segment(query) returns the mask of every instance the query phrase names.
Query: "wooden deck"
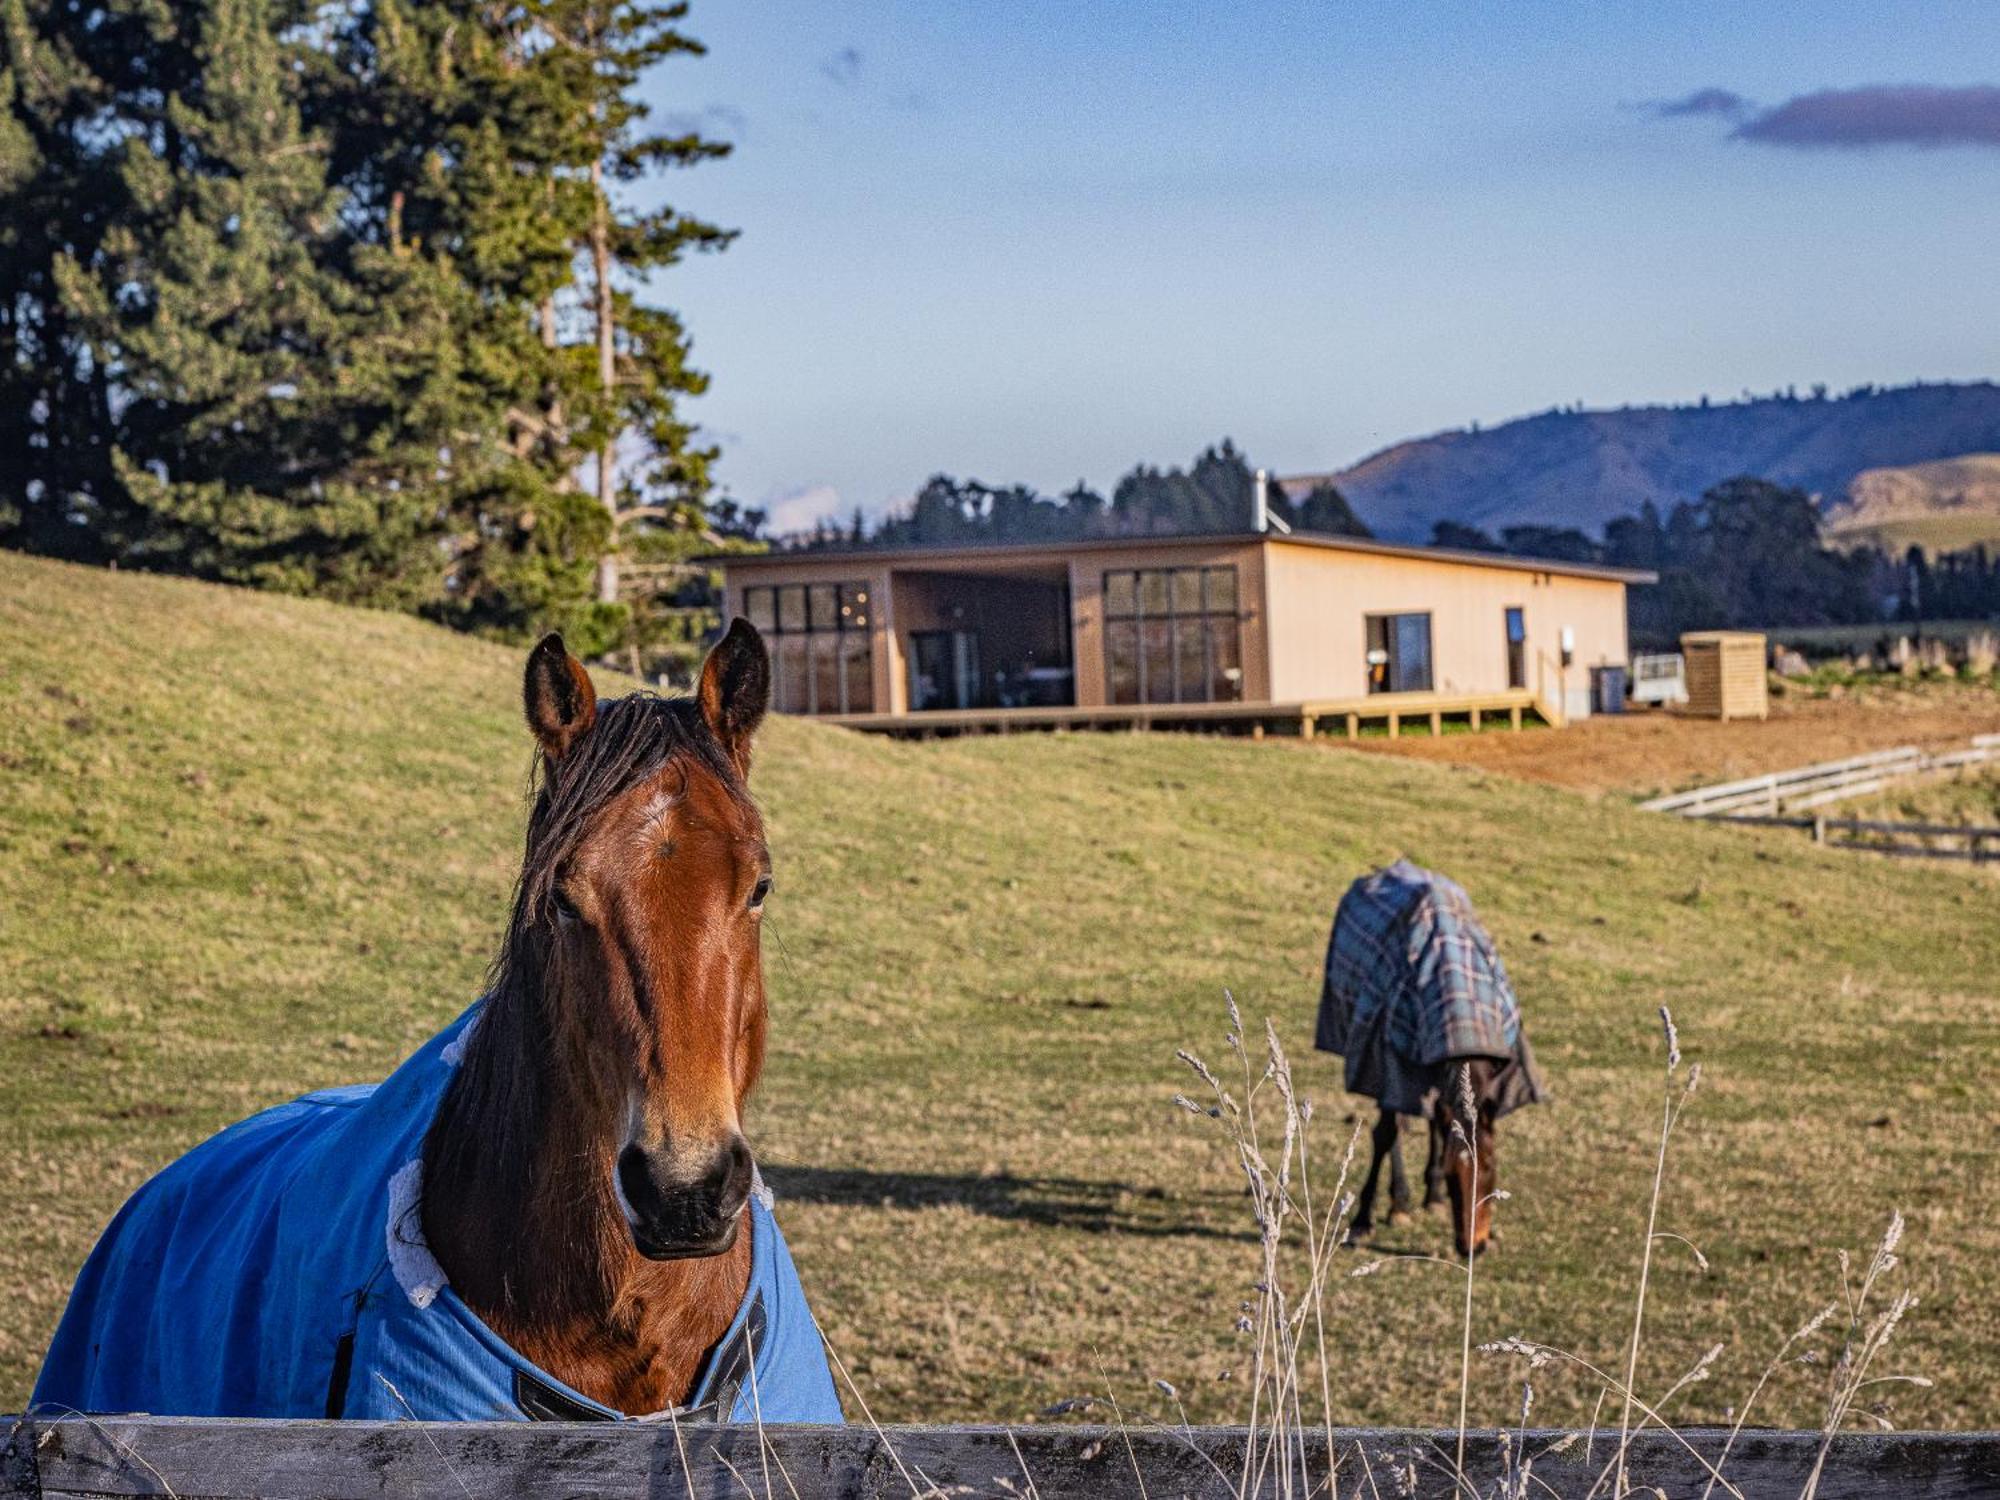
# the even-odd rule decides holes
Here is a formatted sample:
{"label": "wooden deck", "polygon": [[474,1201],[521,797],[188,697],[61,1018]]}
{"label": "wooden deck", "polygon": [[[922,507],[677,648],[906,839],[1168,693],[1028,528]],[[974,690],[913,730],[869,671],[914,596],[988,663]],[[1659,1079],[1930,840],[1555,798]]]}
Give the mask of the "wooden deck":
{"label": "wooden deck", "polygon": [[1029,707],[823,716],[822,721],[858,730],[907,738],[1056,730],[1167,730],[1245,734],[1258,738],[1273,734],[1310,738],[1329,735],[1357,740],[1364,726],[1382,725],[1391,738],[1408,731],[1442,734],[1446,721],[1461,721],[1474,732],[1500,725],[1518,731],[1528,714],[1559,725],[1559,716],[1527,690],[1471,695],[1423,693],[1379,694],[1357,699],[1278,703],[1157,704],[1086,707]]}

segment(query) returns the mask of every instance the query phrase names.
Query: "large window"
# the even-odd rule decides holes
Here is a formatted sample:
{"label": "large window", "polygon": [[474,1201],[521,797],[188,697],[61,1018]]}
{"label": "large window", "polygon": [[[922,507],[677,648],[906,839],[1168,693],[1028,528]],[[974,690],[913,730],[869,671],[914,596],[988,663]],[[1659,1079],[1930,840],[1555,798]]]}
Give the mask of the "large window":
{"label": "large window", "polygon": [[1236,568],[1229,567],[1113,571],[1103,574],[1105,614],[1105,657],[1108,699],[1114,704],[1232,701],[1241,698],[1242,686]]}
{"label": "large window", "polygon": [[744,613],[767,638],[773,666],[772,704],[778,711],[796,714],[864,713],[874,710],[870,623],[872,615],[869,584],[855,582],[751,587],[744,589]]}
{"label": "large window", "polygon": [[1428,612],[1366,616],[1368,691],[1375,692],[1429,691],[1433,686],[1431,616]]}

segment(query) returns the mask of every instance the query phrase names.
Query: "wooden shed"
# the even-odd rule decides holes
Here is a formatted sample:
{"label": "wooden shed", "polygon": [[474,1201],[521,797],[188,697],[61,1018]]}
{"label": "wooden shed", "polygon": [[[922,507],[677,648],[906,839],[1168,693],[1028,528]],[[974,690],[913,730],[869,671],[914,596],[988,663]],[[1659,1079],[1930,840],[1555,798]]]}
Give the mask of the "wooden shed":
{"label": "wooden shed", "polygon": [[1767,640],[1762,633],[1737,631],[1707,631],[1682,635],[1688,712],[1717,719],[1766,718],[1768,713],[1766,660]]}

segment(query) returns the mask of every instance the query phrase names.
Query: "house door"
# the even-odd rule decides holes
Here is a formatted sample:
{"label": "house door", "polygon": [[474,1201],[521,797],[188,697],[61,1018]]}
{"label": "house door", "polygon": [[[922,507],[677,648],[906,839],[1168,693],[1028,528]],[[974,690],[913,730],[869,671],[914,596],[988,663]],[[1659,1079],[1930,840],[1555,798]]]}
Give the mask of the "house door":
{"label": "house door", "polygon": [[1506,607],[1505,612],[1505,627],[1507,662],[1507,681],[1509,689],[1521,689],[1527,687],[1524,610],[1518,607]]}
{"label": "house door", "polygon": [[978,706],[980,679],[978,639],[973,632],[940,630],[912,632],[911,641],[909,699],[912,710],[953,710]]}

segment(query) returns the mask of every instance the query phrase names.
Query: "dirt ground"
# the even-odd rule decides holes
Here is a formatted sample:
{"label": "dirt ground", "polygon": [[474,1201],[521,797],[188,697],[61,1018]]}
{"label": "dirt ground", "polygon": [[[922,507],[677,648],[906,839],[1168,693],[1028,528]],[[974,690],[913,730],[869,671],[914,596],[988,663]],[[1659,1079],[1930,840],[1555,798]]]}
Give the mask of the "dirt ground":
{"label": "dirt ground", "polygon": [[1852,691],[1837,697],[1773,697],[1768,720],[1720,722],[1656,710],[1597,717],[1562,731],[1451,733],[1434,739],[1422,734],[1361,741],[1369,751],[1468,766],[1584,791],[1650,795],[1907,744],[1934,747],[1963,742],[1972,734],[2000,732],[2000,695],[1987,688],[1926,686]]}

